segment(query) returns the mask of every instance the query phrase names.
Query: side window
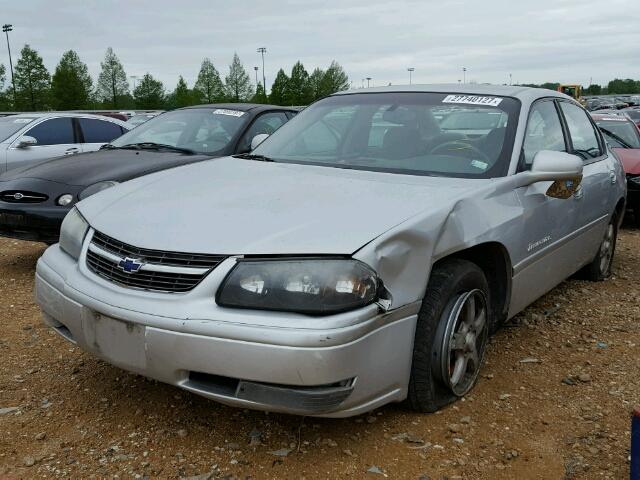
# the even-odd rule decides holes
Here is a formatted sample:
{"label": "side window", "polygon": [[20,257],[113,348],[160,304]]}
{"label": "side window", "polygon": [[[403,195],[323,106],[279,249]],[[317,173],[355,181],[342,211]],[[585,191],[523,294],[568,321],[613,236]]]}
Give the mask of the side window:
{"label": "side window", "polygon": [[565,141],[560,120],[553,101],[539,101],[533,105],[530,112],[525,134],[525,138],[523,144],[524,158],[526,166],[530,166],[536,154],[541,150],[562,151],[566,151]]}
{"label": "side window", "polygon": [[267,134],[271,135],[273,133],[285,123],[289,120],[284,112],[273,112],[260,115],[252,124],[244,135],[239,145],[239,152],[249,151],[252,139],[259,134]]}
{"label": "side window", "polygon": [[567,123],[573,147],[573,152],[580,154],[584,158],[595,158],[602,154],[597,135],[593,126],[589,119],[586,111],[574,104],[567,102],[560,102],[561,108]]}
{"label": "side window", "polygon": [[40,146],[47,145],[70,144],[76,143],[74,137],[74,132],[72,118],[68,117],[69,118],[57,118],[45,120],[26,132],[25,135],[31,136],[35,138]]}
{"label": "side window", "polygon": [[122,130],[120,126],[112,122],[95,119],[83,118],[78,118],[80,126],[83,133],[84,143],[108,143],[122,135]]}

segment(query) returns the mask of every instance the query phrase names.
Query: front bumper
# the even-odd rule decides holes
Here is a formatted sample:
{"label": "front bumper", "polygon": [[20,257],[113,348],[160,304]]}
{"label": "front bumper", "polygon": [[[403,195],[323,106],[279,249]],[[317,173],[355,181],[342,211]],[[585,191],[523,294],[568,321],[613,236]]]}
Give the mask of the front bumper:
{"label": "front bumper", "polygon": [[23,204],[23,205],[0,202],[0,236],[23,240],[43,242],[52,244],[58,242],[61,224],[69,209],[65,207],[37,204]]}
{"label": "front bumper", "polygon": [[86,246],[78,264],[55,245],[49,248],[38,262],[36,278],[36,298],[43,311],[44,322],[83,349],[117,366],[233,406],[316,416],[345,417],[363,413],[386,403],[403,400],[407,393],[418,304],[413,304],[382,315],[374,305],[352,312],[322,318],[306,317],[301,315],[224,309],[215,304],[213,293],[236,260],[228,259],[210,273],[200,285],[187,294],[165,294],[132,290],[117,286],[92,274],[85,267]]}

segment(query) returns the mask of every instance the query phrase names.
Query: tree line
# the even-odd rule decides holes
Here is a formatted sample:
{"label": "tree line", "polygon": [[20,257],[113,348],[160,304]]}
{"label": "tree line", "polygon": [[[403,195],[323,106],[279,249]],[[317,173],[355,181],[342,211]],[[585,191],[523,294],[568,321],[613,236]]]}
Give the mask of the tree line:
{"label": "tree line", "polygon": [[[619,95],[638,94],[640,93],[640,80],[626,79],[616,79],[609,81],[607,85],[592,84],[582,89],[583,95],[604,95],[615,94]],[[560,84],[561,83],[548,82],[541,84],[519,84],[522,86],[526,86],[550,89],[556,91]]]}
{"label": "tree line", "polygon": [[30,111],[98,109],[169,109],[205,103],[240,102],[271,103],[281,105],[306,105],[324,96],[349,88],[349,80],[342,67],[334,60],[326,70],[316,68],[310,75],[299,60],[288,75],[281,68],[275,77],[270,94],[266,94],[264,87],[259,81],[255,89],[250,77],[236,53],[224,79],[209,58],[203,59],[195,84],[190,88],[181,75],[173,90],[167,90],[162,82],[147,72],[131,90],[124,67],[112,49],[108,47],[95,84],[88,72],[87,66],[73,50],[65,51],[51,76],[44,65],[42,57],[30,45],[25,45],[16,64],[14,74],[15,92],[4,65],[0,64],[0,111]]}

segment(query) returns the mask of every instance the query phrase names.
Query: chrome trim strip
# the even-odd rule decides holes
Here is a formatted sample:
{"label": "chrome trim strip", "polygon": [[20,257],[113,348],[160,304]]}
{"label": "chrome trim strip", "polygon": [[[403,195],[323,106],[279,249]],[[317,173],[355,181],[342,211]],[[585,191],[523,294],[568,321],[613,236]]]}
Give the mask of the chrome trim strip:
{"label": "chrome trim strip", "polygon": [[[140,271],[148,271],[164,273],[195,275],[205,275],[209,270],[208,268],[188,267],[181,267],[162,265],[147,263],[140,268]],[[124,259],[124,258],[107,251],[99,247],[93,243],[89,243],[89,248],[90,251],[117,264]]]}

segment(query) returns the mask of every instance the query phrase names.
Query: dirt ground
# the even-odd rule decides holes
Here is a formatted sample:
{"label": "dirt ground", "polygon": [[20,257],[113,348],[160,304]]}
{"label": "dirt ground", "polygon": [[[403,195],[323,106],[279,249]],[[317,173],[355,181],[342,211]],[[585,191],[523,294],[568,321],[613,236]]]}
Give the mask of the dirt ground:
{"label": "dirt ground", "polygon": [[44,250],[43,245],[0,239],[0,479],[59,477],[82,478],[281,478],[304,479],[332,478],[485,479],[628,479],[630,414],[634,402],[640,402],[640,231],[627,228],[620,235],[612,279],[598,284],[572,280],[562,284],[502,328],[491,341],[488,360],[477,387],[464,400],[435,414],[415,414],[399,403],[354,419],[330,420],[270,414],[226,407],[180,390],[117,369],[78,350],[44,326],[32,298],[35,263]]}

